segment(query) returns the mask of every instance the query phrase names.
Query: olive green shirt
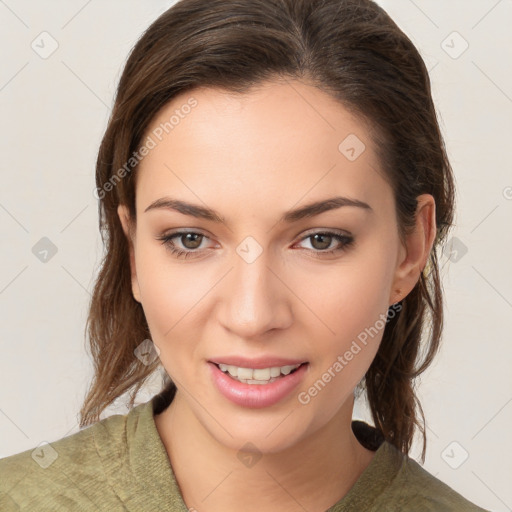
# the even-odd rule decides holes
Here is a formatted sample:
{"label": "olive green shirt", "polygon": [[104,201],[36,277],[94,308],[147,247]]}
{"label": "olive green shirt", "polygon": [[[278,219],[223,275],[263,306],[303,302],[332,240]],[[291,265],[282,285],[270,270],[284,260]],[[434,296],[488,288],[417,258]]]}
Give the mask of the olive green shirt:
{"label": "olive green shirt", "polygon": [[[155,426],[154,415],[161,407],[156,400],[158,395],[148,402],[134,407],[127,414],[110,416],[67,437],[0,460],[0,512],[28,511],[79,511],[188,512],[175,478],[167,453]],[[402,454],[386,441],[381,441],[376,447],[374,433],[378,431],[365,423],[354,421],[351,426],[361,443],[377,452],[371,462],[345,496],[327,511],[332,512],[362,511],[367,512],[425,511],[442,512],[446,511],[487,512],[473,504],[422,468],[416,461]]]}

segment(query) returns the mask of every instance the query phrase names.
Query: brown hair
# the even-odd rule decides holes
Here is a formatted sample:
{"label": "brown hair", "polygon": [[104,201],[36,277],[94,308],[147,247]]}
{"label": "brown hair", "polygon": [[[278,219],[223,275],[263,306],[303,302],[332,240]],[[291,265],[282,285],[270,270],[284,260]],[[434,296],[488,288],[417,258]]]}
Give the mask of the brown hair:
{"label": "brown hair", "polygon": [[[101,232],[106,251],[94,288],[87,324],[95,375],[81,410],[81,427],[97,421],[101,412],[119,396],[133,388],[131,404],[143,384],[160,364],[159,359],[146,366],[133,356],[135,348],[150,335],[142,307],[132,296],[128,242],[117,214],[118,204],[128,205],[131,216],[135,219],[135,172],[137,164],[132,157],[155,114],[178,94],[198,86],[218,87],[227,91],[245,93],[265,80],[291,78],[309,82],[332,96],[372,127],[371,134],[385,174],[393,189],[401,239],[415,223],[416,196],[427,193],[435,197],[437,236],[426,267],[413,290],[402,300],[400,313],[389,317],[378,352],[363,380],[373,420],[385,439],[404,453],[409,453],[416,427],[423,435],[423,461],[426,448],[425,422],[423,412],[414,390],[414,379],[429,366],[439,347],[443,321],[442,289],[436,251],[452,224],[454,197],[454,182],[432,99],[428,71],[416,48],[380,6],[369,0],[181,0],[161,15],[144,33],[131,52],[120,80],[112,113],[97,157],[96,180]],[[164,391],[174,393],[176,388],[169,378]]]}

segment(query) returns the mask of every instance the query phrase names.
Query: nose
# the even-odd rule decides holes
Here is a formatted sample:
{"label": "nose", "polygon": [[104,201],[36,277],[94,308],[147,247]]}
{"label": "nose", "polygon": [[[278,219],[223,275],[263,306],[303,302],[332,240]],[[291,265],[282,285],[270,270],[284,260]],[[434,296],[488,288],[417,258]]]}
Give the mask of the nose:
{"label": "nose", "polygon": [[226,278],[221,289],[222,297],[222,312],[220,316],[223,326],[239,338],[248,339],[259,339],[272,329],[285,329],[292,324],[291,292],[285,284],[284,276],[280,275],[280,271],[269,266],[269,259],[264,251],[255,261],[249,262],[236,255],[234,259],[234,267]]}

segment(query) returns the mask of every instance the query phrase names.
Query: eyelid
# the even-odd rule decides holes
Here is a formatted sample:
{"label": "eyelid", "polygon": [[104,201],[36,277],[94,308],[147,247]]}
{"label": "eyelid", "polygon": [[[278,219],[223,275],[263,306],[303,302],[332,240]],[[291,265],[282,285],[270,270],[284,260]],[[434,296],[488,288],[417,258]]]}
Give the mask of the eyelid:
{"label": "eyelid", "polygon": [[[178,239],[182,236],[189,234],[192,234],[201,236],[205,239],[212,241],[212,237],[202,232],[202,230],[193,228],[179,228],[173,231],[167,232],[156,238],[163,241],[165,239],[174,238]],[[187,251],[194,252],[199,252],[199,250],[192,251],[191,249]]]}
{"label": "eyelid", "polygon": [[306,230],[302,236],[301,235],[301,240],[315,234],[327,233],[341,235],[339,236],[353,237],[352,233],[347,230],[344,230],[336,228],[313,228],[310,230]]}

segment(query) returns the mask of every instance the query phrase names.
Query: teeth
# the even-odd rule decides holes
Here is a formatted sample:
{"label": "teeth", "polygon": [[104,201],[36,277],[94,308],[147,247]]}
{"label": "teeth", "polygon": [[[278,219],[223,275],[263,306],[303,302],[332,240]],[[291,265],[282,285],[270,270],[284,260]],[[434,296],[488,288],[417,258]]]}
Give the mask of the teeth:
{"label": "teeth", "polygon": [[[269,380],[271,376],[270,373],[270,368],[267,368],[263,369],[254,369],[252,378],[255,380],[260,381],[265,381]],[[240,369],[239,371],[239,377],[240,375]]]}
{"label": "teeth", "polygon": [[253,379],[253,370],[249,368],[238,368],[238,371],[237,378],[247,380]]}
{"label": "teeth", "polygon": [[288,375],[293,369],[297,367],[298,366],[291,365],[287,365],[289,366],[285,366],[281,367],[281,373],[285,374],[283,375]]}
{"label": "teeth", "polygon": [[280,367],[272,367],[259,369],[245,368],[219,363],[218,366],[223,373],[229,373],[232,377],[245,383],[254,384],[266,384],[273,381],[282,375],[286,376],[291,373],[294,369],[298,368],[301,364],[293,365],[287,365]]}
{"label": "teeth", "polygon": [[270,377],[275,378],[275,377],[279,377],[281,373],[281,369],[278,367],[273,367],[271,368],[270,369]]}

